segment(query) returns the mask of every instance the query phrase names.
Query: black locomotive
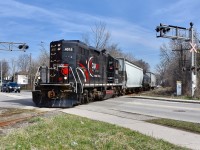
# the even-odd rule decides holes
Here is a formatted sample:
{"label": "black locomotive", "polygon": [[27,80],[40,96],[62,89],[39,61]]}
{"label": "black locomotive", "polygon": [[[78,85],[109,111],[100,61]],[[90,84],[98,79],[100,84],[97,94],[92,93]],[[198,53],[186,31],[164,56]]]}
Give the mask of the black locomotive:
{"label": "black locomotive", "polygon": [[[35,85],[34,89],[32,93],[33,97],[33,102],[39,107],[72,107],[79,104],[82,104],[97,100],[101,100],[106,99],[117,96],[123,95],[127,92],[133,92],[134,90],[138,90],[142,88],[143,72],[141,68],[137,67],[124,59],[123,58],[117,59],[113,57],[106,53],[106,50],[102,50],[100,51],[92,47],[88,46],[84,43],[78,40],[62,40],[58,41],[54,41],[50,43],[50,67],[43,66],[39,67],[35,77]],[[133,66],[137,70],[131,70]],[[136,77],[135,81],[132,80]],[[137,84],[134,82],[138,82]],[[128,66],[124,65],[127,64]]]}
{"label": "black locomotive", "polygon": [[58,41],[54,41],[50,43],[50,67],[41,66],[38,70],[35,80],[35,88],[33,92],[33,100],[36,106],[43,107],[72,107],[72,106],[96,100],[100,100],[109,98],[118,95],[123,94],[122,87],[122,76],[123,72],[118,71],[119,62],[108,54],[107,55],[105,50],[99,51],[92,47],[88,46],[82,42],[77,40],[62,40]]}

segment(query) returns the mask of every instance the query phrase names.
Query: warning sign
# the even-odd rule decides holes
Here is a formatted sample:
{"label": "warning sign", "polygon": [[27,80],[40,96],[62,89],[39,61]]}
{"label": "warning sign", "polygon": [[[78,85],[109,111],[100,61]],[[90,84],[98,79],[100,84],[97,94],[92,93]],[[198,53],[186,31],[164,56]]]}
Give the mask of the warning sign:
{"label": "warning sign", "polygon": [[194,44],[190,43],[190,44],[192,48],[191,47],[190,52],[194,52],[193,51],[197,53],[197,49],[195,48],[196,46],[196,44]]}

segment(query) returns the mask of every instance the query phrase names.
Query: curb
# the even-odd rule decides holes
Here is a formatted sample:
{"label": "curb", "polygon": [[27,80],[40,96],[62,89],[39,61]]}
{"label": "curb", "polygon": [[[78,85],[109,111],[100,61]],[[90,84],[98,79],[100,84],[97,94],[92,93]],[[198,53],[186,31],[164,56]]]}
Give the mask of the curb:
{"label": "curb", "polygon": [[161,101],[165,101],[176,102],[189,103],[193,103],[200,104],[200,100],[190,100],[176,99],[165,98],[161,97],[157,97],[143,96],[127,96],[125,97],[134,98],[145,99],[149,99]]}

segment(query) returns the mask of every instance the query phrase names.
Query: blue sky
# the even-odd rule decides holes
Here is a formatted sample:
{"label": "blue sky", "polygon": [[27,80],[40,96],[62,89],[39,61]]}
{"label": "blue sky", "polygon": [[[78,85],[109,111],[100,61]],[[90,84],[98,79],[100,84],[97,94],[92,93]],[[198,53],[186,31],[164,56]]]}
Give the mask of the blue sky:
{"label": "blue sky", "polygon": [[[196,0],[167,0],[117,0],[63,0],[5,0],[0,1],[0,42],[26,42],[30,48],[25,52],[32,55],[35,59],[40,53],[40,46],[41,41],[44,42],[46,49],[49,49],[49,42],[64,39],[68,40],[75,39],[81,39],[83,33],[91,32],[91,28],[95,23],[100,21],[106,23],[107,27],[111,34],[112,43],[117,43],[120,49],[126,52],[132,53],[137,59],[142,59],[149,63],[153,71],[155,70],[155,66],[159,63],[159,47],[164,43],[168,43],[168,39],[157,39],[155,29],[159,23],[188,27],[191,20],[194,24],[194,27],[198,30],[200,27],[200,20],[199,16],[200,12],[199,5],[200,7],[200,1]],[[16,58],[23,52],[12,51],[14,52],[0,51],[0,59],[15,57]]]}

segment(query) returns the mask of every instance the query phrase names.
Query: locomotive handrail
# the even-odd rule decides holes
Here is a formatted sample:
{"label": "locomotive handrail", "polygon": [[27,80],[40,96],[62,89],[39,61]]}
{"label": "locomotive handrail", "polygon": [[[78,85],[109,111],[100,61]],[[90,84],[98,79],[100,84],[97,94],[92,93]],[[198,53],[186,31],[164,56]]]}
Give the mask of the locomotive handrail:
{"label": "locomotive handrail", "polygon": [[[57,69],[53,68],[49,68],[49,70],[54,70],[59,71]],[[53,75],[49,74],[50,77],[55,77],[57,75],[55,74]]]}
{"label": "locomotive handrail", "polygon": [[38,68],[34,79],[33,90],[35,90],[35,84],[39,83],[38,82],[38,80],[39,74],[38,76],[40,68],[39,66]]}
{"label": "locomotive handrail", "polygon": [[76,68],[76,72],[78,76],[79,82],[80,80],[81,87],[82,91],[81,89],[82,93],[83,93],[83,85],[80,78],[79,73],[78,74],[77,70],[83,71],[78,67]]}
{"label": "locomotive handrail", "polygon": [[[69,68],[71,71],[76,84],[76,89],[75,90],[77,94],[77,81],[72,68],[69,66],[59,66],[57,67],[62,68],[69,67]],[[54,70],[58,71],[58,69],[54,68],[49,68],[49,70]],[[53,76],[50,74],[51,77],[53,77],[57,74],[55,74]]]}
{"label": "locomotive handrail", "polygon": [[74,79],[76,83],[76,94],[77,92],[77,81],[73,71],[71,67],[69,66],[68,66],[70,69],[73,75]]}

